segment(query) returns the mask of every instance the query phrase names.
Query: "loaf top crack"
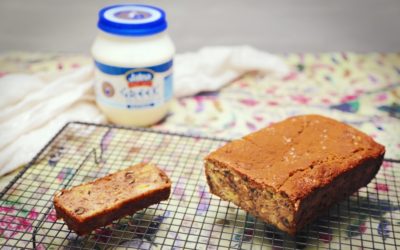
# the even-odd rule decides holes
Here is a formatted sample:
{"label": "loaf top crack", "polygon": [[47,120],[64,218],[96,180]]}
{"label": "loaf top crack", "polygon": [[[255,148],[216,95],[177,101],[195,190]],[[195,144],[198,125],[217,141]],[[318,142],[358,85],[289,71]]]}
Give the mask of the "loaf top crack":
{"label": "loaf top crack", "polygon": [[329,183],[336,177],[368,160],[374,159],[384,154],[386,148],[362,132],[348,125],[320,115],[304,115],[290,118],[248,135],[240,139],[232,141],[208,155],[206,160],[222,167],[233,168],[240,174],[263,186],[271,187],[276,191],[288,196],[294,201],[302,199],[314,190],[324,186]]}

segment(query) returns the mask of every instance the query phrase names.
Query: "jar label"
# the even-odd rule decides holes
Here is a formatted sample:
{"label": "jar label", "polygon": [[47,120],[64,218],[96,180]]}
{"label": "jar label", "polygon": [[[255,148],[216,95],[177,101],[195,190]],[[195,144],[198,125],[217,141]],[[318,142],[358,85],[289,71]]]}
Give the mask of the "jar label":
{"label": "jar label", "polygon": [[166,63],[154,66],[142,68],[130,68],[111,66],[95,61],[96,68],[95,72],[96,76],[96,82],[95,86],[97,102],[101,103],[105,105],[123,109],[142,109],[156,107],[165,103],[172,99],[173,93],[172,68],[173,61],[171,60]]}

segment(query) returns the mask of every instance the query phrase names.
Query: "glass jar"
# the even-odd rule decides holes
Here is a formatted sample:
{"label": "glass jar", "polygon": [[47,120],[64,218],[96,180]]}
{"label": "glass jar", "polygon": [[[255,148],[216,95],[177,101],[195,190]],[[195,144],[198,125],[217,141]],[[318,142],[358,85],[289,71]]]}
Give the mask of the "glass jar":
{"label": "glass jar", "polygon": [[157,7],[145,5],[128,4],[130,5],[116,5],[103,8],[99,13],[98,27],[99,31],[91,50],[95,65],[95,83],[96,101],[99,107],[111,122],[122,125],[137,126],[147,126],[158,122],[167,114],[173,94],[173,59],[175,48],[173,43],[167,32],[167,25],[165,12]]}

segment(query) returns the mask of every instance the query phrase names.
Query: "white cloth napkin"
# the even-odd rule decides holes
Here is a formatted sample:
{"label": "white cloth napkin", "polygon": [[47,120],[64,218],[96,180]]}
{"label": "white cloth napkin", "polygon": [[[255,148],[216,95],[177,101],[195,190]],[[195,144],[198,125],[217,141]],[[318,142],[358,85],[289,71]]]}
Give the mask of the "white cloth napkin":
{"label": "white cloth napkin", "polygon": [[174,96],[180,97],[193,95],[201,91],[214,91],[219,89],[226,84],[243,74],[250,71],[257,71],[264,74],[273,73],[279,76],[283,76],[289,73],[289,69],[283,60],[276,56],[253,48],[248,46],[226,47],[206,47],[196,52],[177,55],[175,59],[174,78]]}
{"label": "white cloth napkin", "polygon": [[[24,164],[29,162],[66,122],[71,121],[106,122],[106,118],[97,108],[94,101],[93,80],[93,66],[89,65],[70,72],[54,74],[38,74],[34,75],[20,74],[9,74],[0,78],[0,175],[7,173]],[[202,91],[212,91],[217,90],[242,74],[249,71],[256,71],[275,74],[282,76],[290,71],[284,62],[276,56],[245,46],[239,47],[206,47],[197,52],[176,55],[174,69],[174,93],[176,97],[190,96]]]}

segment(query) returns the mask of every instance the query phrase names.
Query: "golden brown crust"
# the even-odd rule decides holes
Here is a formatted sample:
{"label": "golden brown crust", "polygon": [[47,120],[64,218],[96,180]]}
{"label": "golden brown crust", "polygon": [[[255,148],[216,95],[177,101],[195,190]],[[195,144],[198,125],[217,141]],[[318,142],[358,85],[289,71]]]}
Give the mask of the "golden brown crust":
{"label": "golden brown crust", "polygon": [[330,183],[320,188],[315,190],[303,199],[298,201],[298,205],[296,211],[295,220],[297,225],[295,226],[299,229],[311,221],[319,215],[323,213],[333,204],[342,200],[355,192],[360,188],[366,186],[374,177],[379,170],[383,160],[383,155],[375,159],[367,159],[348,171],[337,177]]}
{"label": "golden brown crust", "polygon": [[131,215],[137,211],[164,200],[168,199],[171,187],[171,182],[165,173],[155,166],[150,164],[141,163],[128,168],[87,183],[76,186],[68,190],[63,190],[55,195],[54,202],[57,218],[62,218],[71,230],[75,230],[80,236],[89,233],[94,229],[109,224],[114,220],[122,217],[126,215]]}
{"label": "golden brown crust", "polygon": [[[305,115],[290,118],[246,136],[241,139],[230,142],[207,156],[206,160],[231,167],[240,173],[257,182],[273,188],[277,191],[284,192],[294,200],[301,199],[314,189],[329,183],[337,176],[356,166],[363,160],[370,158],[374,159],[384,154],[384,147],[365,134],[347,125],[326,117],[315,115]],[[313,180],[296,180],[296,174],[301,172],[319,173],[320,178]],[[303,181],[303,189],[294,188],[291,184],[296,181]]]}
{"label": "golden brown crust", "polygon": [[[348,125],[320,115],[305,115],[290,118],[231,142],[211,153],[205,158],[207,162],[236,173],[240,176],[245,177],[251,185],[270,190],[284,197],[288,197],[288,201],[294,206],[294,214],[304,207],[309,207],[302,201],[311,199],[315,193],[338,181],[349,173],[356,175],[366,175],[364,180],[348,181],[347,190],[353,192],[365,185],[374,177],[380,166],[386,149],[370,137]],[[298,225],[291,225],[291,229],[285,230],[291,234],[298,229]],[[331,195],[332,201],[336,201],[344,197]],[[333,202],[325,202],[327,206]],[[367,173],[360,172],[363,168]],[[293,223],[305,224],[299,221]]]}

